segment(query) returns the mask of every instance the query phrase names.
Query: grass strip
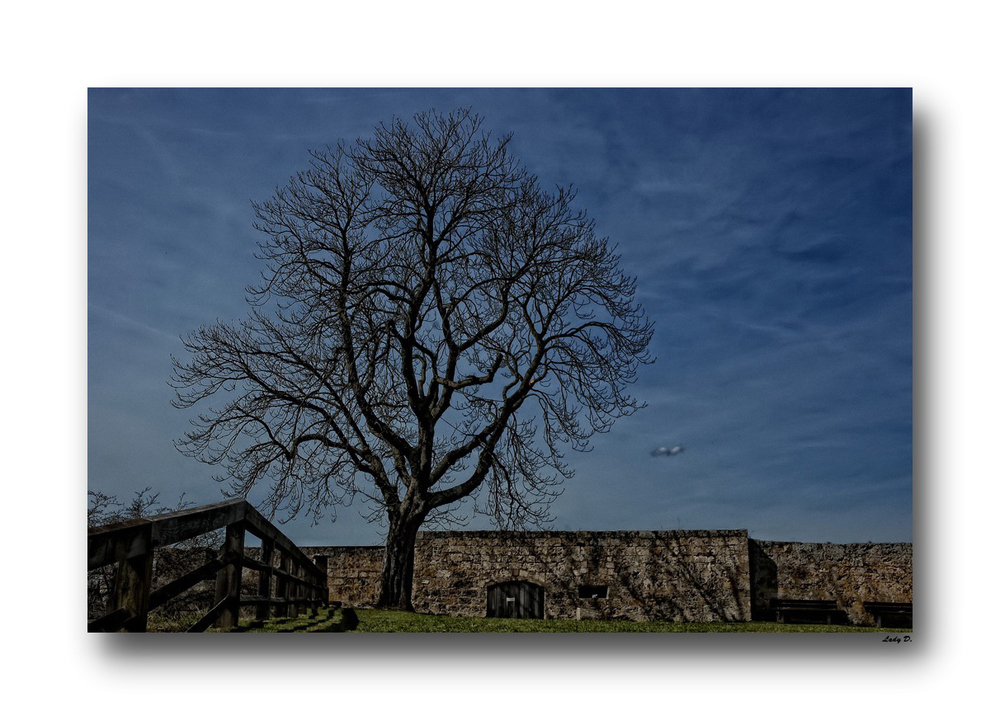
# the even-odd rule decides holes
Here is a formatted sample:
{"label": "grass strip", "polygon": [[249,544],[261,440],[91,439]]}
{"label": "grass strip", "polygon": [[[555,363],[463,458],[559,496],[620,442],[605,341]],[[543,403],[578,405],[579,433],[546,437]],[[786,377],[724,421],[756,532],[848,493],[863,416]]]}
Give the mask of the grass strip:
{"label": "grass strip", "polygon": [[555,619],[543,620],[454,617],[429,615],[390,610],[357,609],[359,624],[353,632],[384,633],[638,633],[818,633],[913,632],[909,629],[890,629],[858,626],[815,624],[786,624],[774,622],[639,622],[616,620],[589,620]]}

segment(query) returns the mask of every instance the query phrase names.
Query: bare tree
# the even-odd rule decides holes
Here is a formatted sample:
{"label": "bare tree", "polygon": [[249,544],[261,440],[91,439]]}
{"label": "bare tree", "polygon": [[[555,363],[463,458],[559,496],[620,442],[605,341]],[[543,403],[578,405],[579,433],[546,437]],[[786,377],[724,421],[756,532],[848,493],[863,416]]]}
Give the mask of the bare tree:
{"label": "bare tree", "polygon": [[444,115],[433,111],[377,127],[372,138],[311,153],[311,165],[266,202],[256,204],[264,282],[250,289],[251,314],[242,322],[202,327],[184,340],[191,360],[175,361],[176,406],[186,408],[220,394],[225,404],[201,415],[178,447],[203,461],[225,465],[233,493],[245,496],[258,484],[268,484],[268,511],[320,516],[359,495],[388,528],[379,606],[410,609],[416,532],[425,521],[452,521],[466,499],[505,529],[544,524],[562,478],[571,476],[562,451],[587,449],[588,439],[641,405],[625,392],[647,355],[653,328],[634,299],[634,280],[619,270],[618,257],[584,212],[572,209],[573,190],[544,191],[508,152],[509,136],[495,140],[469,110]]}

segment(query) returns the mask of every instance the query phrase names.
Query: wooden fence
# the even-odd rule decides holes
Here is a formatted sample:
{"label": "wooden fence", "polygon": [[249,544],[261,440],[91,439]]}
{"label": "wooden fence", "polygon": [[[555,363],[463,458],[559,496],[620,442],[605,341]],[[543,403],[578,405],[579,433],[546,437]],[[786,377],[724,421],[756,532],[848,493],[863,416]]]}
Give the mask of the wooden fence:
{"label": "wooden fence", "polygon": [[[245,500],[237,499],[211,505],[89,529],[88,544],[88,570],[92,571],[117,562],[116,580],[106,615],[89,623],[88,632],[145,632],[150,611],[214,575],[216,579],[215,604],[188,632],[202,632],[212,626],[227,628],[237,626],[241,606],[256,606],[256,619],[266,619],[272,616],[295,616],[302,610],[315,610],[328,603],[327,574]],[[225,540],[216,558],[153,591],[153,558],[155,550],[212,532],[225,527]],[[243,568],[258,571],[257,595],[249,596],[243,594]],[[244,548],[245,532],[261,540],[260,559],[249,557]]]}

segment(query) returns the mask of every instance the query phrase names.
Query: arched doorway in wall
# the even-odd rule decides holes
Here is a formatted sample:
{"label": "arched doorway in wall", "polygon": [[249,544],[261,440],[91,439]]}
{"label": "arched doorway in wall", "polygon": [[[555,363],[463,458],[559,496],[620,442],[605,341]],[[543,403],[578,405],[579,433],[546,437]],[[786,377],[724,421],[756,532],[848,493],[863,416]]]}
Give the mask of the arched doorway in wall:
{"label": "arched doorway in wall", "polygon": [[537,584],[525,581],[511,581],[490,585],[487,589],[487,617],[508,618],[536,618],[540,619],[544,617],[544,588]]}

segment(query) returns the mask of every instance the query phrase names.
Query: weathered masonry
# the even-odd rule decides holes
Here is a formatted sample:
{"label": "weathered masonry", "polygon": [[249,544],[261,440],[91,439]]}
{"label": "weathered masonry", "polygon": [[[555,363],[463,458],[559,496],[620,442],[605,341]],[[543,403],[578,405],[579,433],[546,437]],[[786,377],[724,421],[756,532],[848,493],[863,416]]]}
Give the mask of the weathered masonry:
{"label": "weathered masonry", "polygon": [[[841,545],[751,540],[746,530],[709,531],[607,532],[421,532],[416,545],[413,603],[418,612],[466,616],[573,618],[626,618],[635,620],[710,621],[774,620],[772,605],[778,599],[835,600],[852,623],[872,624],[864,602],[912,602],[912,549],[910,544],[863,544]],[[304,547],[307,555],[326,557],[330,598],[359,608],[376,602],[383,551],[381,547]]]}

